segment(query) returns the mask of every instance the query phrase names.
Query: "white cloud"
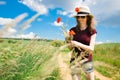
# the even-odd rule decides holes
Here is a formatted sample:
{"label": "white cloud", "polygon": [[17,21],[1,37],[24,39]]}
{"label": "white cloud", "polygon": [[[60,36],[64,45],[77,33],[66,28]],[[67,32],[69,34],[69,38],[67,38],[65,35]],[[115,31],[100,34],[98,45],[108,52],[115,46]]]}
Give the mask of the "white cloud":
{"label": "white cloud", "polygon": [[9,34],[13,34],[17,32],[16,29],[10,28],[9,27],[8,32]]}
{"label": "white cloud", "polygon": [[[15,32],[15,30],[14,31],[12,27],[16,26],[21,20],[23,20],[28,14],[26,13],[21,14],[14,19],[11,19],[11,18],[0,18],[0,25],[4,26],[0,29],[0,37],[8,35],[8,32],[9,34],[12,35],[10,34],[12,30],[12,32]],[[9,33],[10,32],[10,33]]]}
{"label": "white cloud", "polygon": [[29,15],[26,13],[22,13],[24,14],[21,14],[14,19],[10,18],[4,18],[0,17],[0,25],[6,25],[3,27],[7,26],[11,26],[10,27],[14,26],[19,22],[25,18],[25,17]]}
{"label": "white cloud", "polygon": [[[75,7],[80,6],[82,2],[82,0],[55,0],[57,1],[53,0],[48,0],[50,1],[46,0],[43,0],[43,4],[48,6],[45,7],[53,9],[56,8],[61,8],[62,10],[61,12],[60,10],[56,12],[62,15],[68,15],[66,16],[71,17],[71,14],[73,14]],[[73,17],[73,16],[72,15],[72,17]]]}
{"label": "white cloud", "polygon": [[[53,0],[43,0],[43,2],[42,0],[43,4],[48,5],[45,7],[49,8],[53,8],[51,9],[56,8],[62,8],[62,10],[65,10],[61,12],[58,12],[63,15],[64,14],[65,16],[66,12],[70,18],[71,17],[75,14],[73,14],[75,7],[77,7],[81,5],[81,4],[84,5],[88,5],[90,8],[93,15],[95,15],[96,19],[97,19],[98,23],[101,22],[100,24],[106,24],[107,21],[107,25],[111,26],[114,25],[119,26],[120,24],[120,23],[116,22],[115,22],[117,18],[117,22],[118,21],[120,21],[120,19],[118,18],[120,10],[120,0],[85,0],[83,3],[82,0],[55,0],[57,1]],[[115,18],[114,19],[113,21],[113,16],[114,17],[117,17]],[[63,12],[65,11],[65,13]]]}
{"label": "white cloud", "polygon": [[46,14],[47,13],[47,9],[46,6],[41,3],[43,1],[41,0],[21,0],[18,2],[22,3],[27,6],[31,9],[41,14]]}
{"label": "white cloud", "polygon": [[8,18],[4,18],[0,17],[0,25],[3,25],[8,24],[14,21],[14,19]]}
{"label": "white cloud", "polygon": [[55,0],[57,1],[53,0],[21,0],[17,1],[27,6],[31,9],[42,14],[46,14],[48,11],[48,9],[61,8],[65,11],[61,13],[60,11],[60,14],[65,15],[69,13],[70,14],[72,12],[74,12],[74,8],[82,4],[82,0]]}
{"label": "white cloud", "polygon": [[70,12],[59,10],[57,10],[57,14],[65,16],[72,17],[76,15],[76,12]]}
{"label": "white cloud", "polygon": [[14,19],[14,23],[16,23],[16,24],[22,20],[29,15],[27,14],[29,13],[23,13],[19,15]]}
{"label": "white cloud", "polygon": [[[62,10],[63,11],[59,11],[56,13],[70,17],[72,17],[76,14],[75,13],[73,14],[75,7],[79,7],[81,5],[88,5],[91,9],[92,14],[95,15],[96,18],[99,24],[100,21],[101,23],[102,24],[107,24],[105,23],[106,21],[108,26],[108,23],[117,24],[114,22],[111,22],[114,21],[115,19],[114,20],[111,19],[114,18],[110,16],[117,16],[116,18],[119,16],[120,8],[120,4],[119,6],[120,0],[84,0],[84,3],[83,0],[20,0],[20,1],[31,9],[35,11],[40,12],[42,14],[46,14],[49,8],[50,9],[61,8]],[[117,20],[120,21],[120,19]],[[109,21],[111,20],[112,20],[113,21]],[[119,23],[117,23],[118,24],[119,26]]]}
{"label": "white cloud", "polygon": [[22,28],[24,30],[25,30],[31,27],[31,25],[29,23],[27,26]]}
{"label": "white cloud", "polygon": [[20,28],[23,30],[24,30],[28,28],[28,24],[29,25],[41,14],[39,13],[36,14],[26,21],[22,24]]}
{"label": "white cloud", "polygon": [[63,15],[67,15],[68,13],[65,11],[57,10],[57,14]]}
{"label": "white cloud", "polygon": [[98,41],[100,42],[96,42],[95,44],[103,44],[105,42]]}
{"label": "white cloud", "polygon": [[4,1],[0,1],[0,5],[5,5],[7,3]]}
{"label": "white cloud", "polygon": [[31,39],[35,38],[33,39],[37,38],[37,39],[41,37],[37,36],[36,35],[34,32],[31,32],[27,34],[19,34],[15,35],[16,30],[14,29],[12,29],[8,31],[10,32],[8,33],[12,32],[10,33],[12,34],[7,34],[2,37],[7,38],[20,38]]}
{"label": "white cloud", "polygon": [[12,28],[7,28],[9,29],[6,29],[3,33],[2,30],[0,34],[4,34],[0,37],[5,37],[9,38],[15,34],[17,32],[16,29]]}
{"label": "white cloud", "polygon": [[41,18],[37,18],[37,21],[41,22],[43,20]]}
{"label": "white cloud", "polygon": [[67,12],[74,12],[75,7],[77,7],[81,5],[86,5],[90,6],[92,13],[99,17],[99,16],[103,18],[109,17],[110,16],[114,14],[116,14],[116,12],[120,11],[120,4],[119,6],[120,0],[85,0],[83,3],[82,0],[56,0],[58,1],[51,0],[47,1],[49,0],[45,0],[42,2],[48,6],[45,7],[51,8],[51,3],[53,7],[52,8],[57,8],[56,7],[58,8],[59,7],[66,11]]}
{"label": "white cloud", "polygon": [[76,14],[74,11],[72,14],[71,12],[68,16],[68,17],[72,17],[73,18]]}
{"label": "white cloud", "polygon": [[[119,5],[120,1],[120,0],[90,0],[93,1],[94,4],[90,5],[89,3],[89,5],[91,8],[93,14],[94,14],[98,21],[99,22],[102,24],[106,24],[107,21],[107,25],[111,26],[114,25],[118,25],[119,27],[120,24],[115,22],[113,22],[117,19],[119,22],[120,20],[119,18],[118,20],[118,15],[120,17],[119,13],[120,11],[120,3]],[[117,18],[114,18],[115,17]]]}
{"label": "white cloud", "polygon": [[63,22],[61,22],[57,23],[55,20],[53,24],[52,22],[52,25],[57,26],[62,26],[63,24]]}
{"label": "white cloud", "polygon": [[[55,0],[57,1],[53,0],[48,0],[50,1],[46,0],[43,0],[43,4],[46,4],[48,8],[62,8],[63,10],[71,12],[69,11],[73,11],[73,9],[77,6],[81,4],[82,0]],[[52,7],[51,6],[52,4]]]}
{"label": "white cloud", "polygon": [[27,34],[19,34],[13,37],[18,38],[22,38],[31,39],[35,38],[36,34],[35,36],[35,33],[31,32]]}
{"label": "white cloud", "polygon": [[34,38],[35,36],[36,35],[32,32],[28,33],[30,34],[22,34],[21,37],[24,38]]}
{"label": "white cloud", "polygon": [[[91,9],[92,8],[94,13],[97,15],[102,15],[102,17],[107,17],[112,15],[110,14],[115,14],[116,11],[120,10],[120,8],[117,7],[120,7],[119,2],[120,4],[120,1],[118,0],[113,0],[115,1],[111,0],[105,0],[107,1],[101,0],[95,0],[96,5],[95,3],[95,5],[91,5]],[[107,5],[106,6],[106,4],[107,4]],[[104,15],[103,16],[103,14],[104,14]]]}

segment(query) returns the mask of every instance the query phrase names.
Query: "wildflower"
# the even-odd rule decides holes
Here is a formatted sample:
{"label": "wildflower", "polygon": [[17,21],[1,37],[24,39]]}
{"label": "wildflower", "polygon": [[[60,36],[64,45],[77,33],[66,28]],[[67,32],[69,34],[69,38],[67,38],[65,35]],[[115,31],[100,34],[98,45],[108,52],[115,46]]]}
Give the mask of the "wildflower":
{"label": "wildflower", "polygon": [[[60,25],[62,30],[62,31],[64,35],[64,37],[67,37],[69,35],[65,27],[67,25],[62,24]],[[62,19],[59,17],[58,17],[56,21],[58,23],[60,23]]]}
{"label": "wildflower", "polygon": [[73,41],[73,37],[75,34],[76,33],[72,30],[69,31],[69,36],[66,37],[66,42],[69,43],[72,39]]}
{"label": "wildflower", "polygon": [[59,16],[57,19],[57,23],[60,23],[61,22],[61,18]]}
{"label": "wildflower", "polygon": [[71,36],[75,35],[75,32],[72,30],[70,30],[69,35]]}
{"label": "wildflower", "polygon": [[[65,27],[68,25],[62,24],[61,27],[63,34],[66,40],[66,42],[70,42],[73,38],[73,37],[75,34],[76,33],[72,30],[71,30],[68,32]],[[61,18],[59,17],[58,17],[56,22],[59,23],[61,22]]]}
{"label": "wildflower", "polygon": [[75,9],[75,12],[79,12],[80,10],[77,6]]}

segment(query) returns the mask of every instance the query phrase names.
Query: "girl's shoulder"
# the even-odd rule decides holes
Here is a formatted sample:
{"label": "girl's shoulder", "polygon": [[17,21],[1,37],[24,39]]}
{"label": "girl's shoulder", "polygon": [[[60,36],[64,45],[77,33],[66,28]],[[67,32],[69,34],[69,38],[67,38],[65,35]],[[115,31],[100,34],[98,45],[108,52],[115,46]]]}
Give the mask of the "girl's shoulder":
{"label": "girl's shoulder", "polygon": [[92,29],[91,34],[92,35],[97,33],[96,29]]}

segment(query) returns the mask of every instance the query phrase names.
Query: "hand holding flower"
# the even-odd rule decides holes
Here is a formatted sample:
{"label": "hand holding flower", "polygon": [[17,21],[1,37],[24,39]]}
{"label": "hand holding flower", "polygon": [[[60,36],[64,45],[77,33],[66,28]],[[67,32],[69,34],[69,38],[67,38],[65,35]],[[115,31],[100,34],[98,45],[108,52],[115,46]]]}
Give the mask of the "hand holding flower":
{"label": "hand holding flower", "polygon": [[75,32],[72,30],[70,30],[68,37],[67,35],[65,39],[68,44],[69,42],[70,44],[71,40],[73,40],[73,36],[75,35]]}

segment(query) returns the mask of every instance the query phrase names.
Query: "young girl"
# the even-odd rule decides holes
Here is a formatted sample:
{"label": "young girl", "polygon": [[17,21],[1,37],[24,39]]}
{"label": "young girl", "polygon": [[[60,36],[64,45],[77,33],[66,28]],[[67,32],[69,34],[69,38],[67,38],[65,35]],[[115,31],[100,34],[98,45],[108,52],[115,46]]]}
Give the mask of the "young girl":
{"label": "young girl", "polygon": [[[74,31],[75,35],[74,33],[73,38],[70,42],[66,37],[66,42],[70,43],[69,48],[70,49],[74,50],[73,51],[72,56],[70,61],[71,65],[72,76],[73,80],[80,80],[80,72],[79,68],[81,67],[86,74],[86,76],[87,80],[94,80],[94,73],[93,68],[92,57],[92,53],[94,49],[95,41],[96,37],[96,33],[97,33],[95,28],[94,27],[94,18],[92,14],[91,16],[90,10],[88,6],[81,6],[80,8],[79,6],[79,11],[78,11],[76,16],[74,16],[76,19],[77,25],[69,30],[72,31],[70,30]],[[76,60],[78,62],[75,62]],[[73,64],[74,61],[75,63]]]}

